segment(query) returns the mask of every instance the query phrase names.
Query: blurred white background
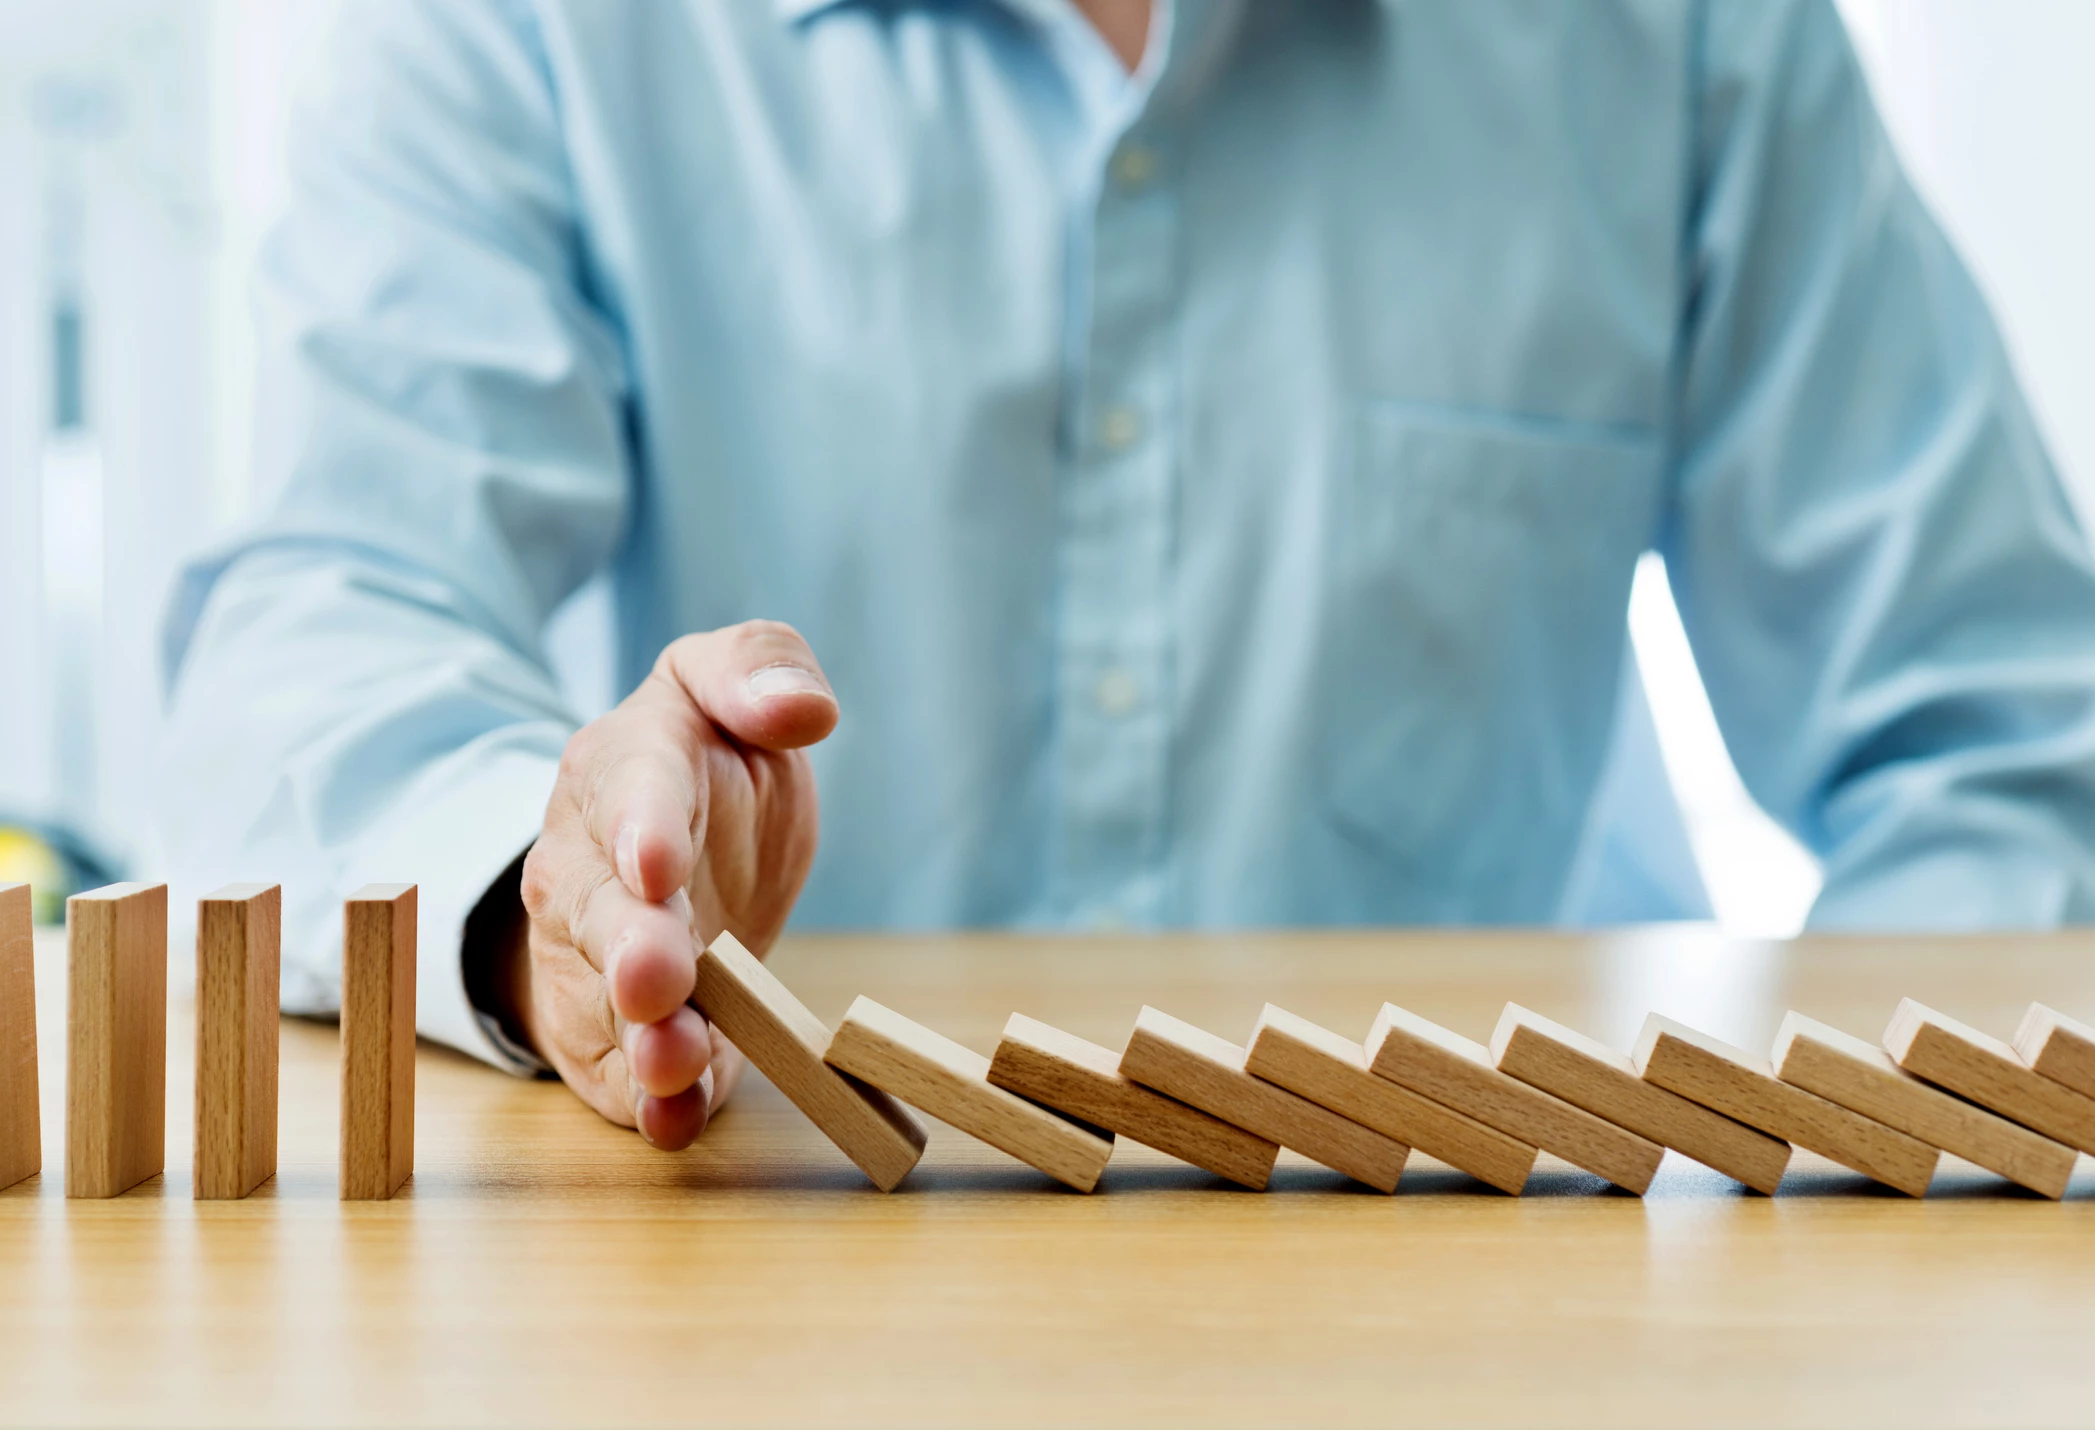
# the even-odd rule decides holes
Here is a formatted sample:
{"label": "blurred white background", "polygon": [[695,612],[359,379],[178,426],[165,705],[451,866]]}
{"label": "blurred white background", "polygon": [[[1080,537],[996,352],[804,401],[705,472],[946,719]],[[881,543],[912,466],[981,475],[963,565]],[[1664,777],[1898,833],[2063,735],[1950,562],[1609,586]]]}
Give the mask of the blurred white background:
{"label": "blurred white background", "polygon": [[[157,634],[161,601],[180,557],[226,532],[258,498],[249,455],[256,422],[247,275],[256,246],[285,197],[281,143],[294,97],[322,55],[337,0],[0,0],[0,693],[0,817],[41,817],[82,832],[134,869],[153,867],[148,806],[159,690]],[[2095,90],[2083,73],[2095,46],[2095,0],[1844,0],[1842,5],[1907,163],[1994,301],[2044,431],[2084,513],[2095,515],[2095,263]],[[1819,884],[1815,862],[1754,807],[1729,763],[1656,561],[1646,558],[1628,618],[1666,762],[1718,920],[1728,932],[1781,935],[1798,928]],[[608,680],[601,591],[577,599],[556,642],[581,709],[602,705]]]}

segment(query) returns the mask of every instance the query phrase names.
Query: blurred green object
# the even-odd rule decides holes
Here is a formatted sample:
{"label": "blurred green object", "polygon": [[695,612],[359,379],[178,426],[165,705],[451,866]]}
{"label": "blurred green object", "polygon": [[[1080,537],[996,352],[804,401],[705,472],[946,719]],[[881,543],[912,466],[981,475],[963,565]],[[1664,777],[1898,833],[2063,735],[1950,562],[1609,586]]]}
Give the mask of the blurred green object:
{"label": "blurred green object", "polygon": [[39,925],[63,924],[66,899],[75,893],[114,882],[115,874],[109,863],[90,851],[81,840],[60,830],[31,824],[0,821],[0,885],[25,881],[32,886],[32,916]]}

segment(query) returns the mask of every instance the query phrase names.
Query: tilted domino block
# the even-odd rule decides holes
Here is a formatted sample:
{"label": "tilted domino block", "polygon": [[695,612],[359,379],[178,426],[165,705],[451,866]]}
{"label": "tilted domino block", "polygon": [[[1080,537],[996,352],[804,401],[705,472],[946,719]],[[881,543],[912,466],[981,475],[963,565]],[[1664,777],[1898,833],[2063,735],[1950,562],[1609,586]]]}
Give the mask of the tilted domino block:
{"label": "tilted domino block", "polygon": [[1518,1005],[1508,1003],[1489,1045],[1497,1069],[1691,1158],[1764,1194],[1774,1194],[1792,1155],[1789,1144],[1640,1078],[1626,1055]]}
{"label": "tilted domino block", "polygon": [[924,1128],[890,1096],[826,1064],[823,1057],[831,1042],[831,1031],[760,961],[730,934],[724,933],[699,955],[694,1001],[701,1012],[883,1192],[891,1191],[919,1161],[927,1142]]}
{"label": "tilted domino block", "polygon": [[1901,1068],[1985,1107],[2048,1138],[2086,1152],[2095,1152],[2095,1101],[2027,1067],[2011,1046],[1910,999],[1902,1000],[1884,1036],[1884,1046]]}
{"label": "tilted domino block", "polygon": [[1021,1014],[1011,1015],[987,1073],[992,1084],[1070,1116],[1158,1150],[1256,1191],[1266,1187],[1279,1150],[1276,1144],[1134,1082],[1120,1072],[1118,1054]]}
{"label": "tilted domino block", "polygon": [[1657,1085],[1767,1133],[1828,1158],[1909,1195],[1923,1196],[1939,1160],[1939,1151],[1903,1133],[1777,1079],[1768,1061],[1654,1013],[1648,1017],[1631,1060],[1639,1075]]}
{"label": "tilted domino block", "polygon": [[1792,1011],[1785,1018],[1772,1053],[1775,1069],[1780,1079],[2008,1178],[2053,1199],[2063,1198],[2076,1161],[2075,1151],[1955,1097],[1903,1071],[1883,1049]]}
{"label": "tilted domino block", "polygon": [[2036,1002],[2031,1005],[2012,1044],[2019,1057],[2032,1069],[2082,1095],[2095,1099],[2095,1029]]}
{"label": "tilted domino block", "polygon": [[989,1059],[863,996],[854,1002],[832,1038],[824,1060],[835,1067],[1011,1155],[1079,1191],[1092,1191],[1112,1151],[1112,1138],[989,1083]]}

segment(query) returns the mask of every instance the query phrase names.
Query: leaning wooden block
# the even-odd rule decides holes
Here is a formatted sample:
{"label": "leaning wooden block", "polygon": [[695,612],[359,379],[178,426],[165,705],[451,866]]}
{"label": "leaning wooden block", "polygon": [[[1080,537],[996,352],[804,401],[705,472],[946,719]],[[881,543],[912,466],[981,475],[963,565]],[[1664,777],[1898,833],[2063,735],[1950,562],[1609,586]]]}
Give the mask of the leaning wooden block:
{"label": "leaning wooden block", "polygon": [[1402,1144],[1414,1147],[1511,1195],[1520,1194],[1533,1167],[1537,1148],[1370,1072],[1362,1045],[1269,1003],[1263,1011],[1248,1046],[1245,1067],[1254,1076],[1277,1085]]}
{"label": "leaning wooden block", "polygon": [[2082,1095],[2095,1099],[2095,1029],[2036,1002],[2032,1004],[2019,1028],[2012,1046],[2030,1068]]}
{"label": "leaning wooden block", "polygon": [[1663,1158],[1662,1146],[1496,1069],[1487,1048],[1395,1005],[1384,1004],[1364,1045],[1372,1072],[1555,1155],[1641,1196],[1648,1188]]}
{"label": "leaning wooden block", "polygon": [[276,1172],[277,1136],[281,894],[276,885],[238,884],[222,888],[200,901],[197,940],[194,1196],[200,1199],[244,1198]]}
{"label": "leaning wooden block", "polygon": [[0,1190],[41,1171],[41,1150],[31,894],[28,884],[0,884]]}
{"label": "leaning wooden block", "polygon": [[1776,1073],[1784,1081],[1999,1174],[2055,1200],[2064,1196],[2076,1159],[2075,1151],[1947,1094],[1900,1069],[1883,1049],[1793,1011],[1785,1017],[1772,1054]]}
{"label": "leaning wooden block", "polygon": [[1249,1073],[1245,1049],[1150,1007],[1142,1008],[1118,1069],[1132,1080],[1194,1106],[1270,1142],[1290,1148],[1379,1191],[1394,1192],[1409,1154],[1409,1146]]}
{"label": "leaning wooden block", "polygon": [[83,1198],[114,1197],[164,1169],[167,886],[125,882],[68,899],[69,978],[68,1000],[66,1196]]}
{"label": "leaning wooden block", "polygon": [[1884,1046],[1901,1068],[1985,1107],[2048,1138],[2095,1154],[2095,1101],[2029,1068],[2009,1045],[1907,998],[1901,1002],[1884,1036]]}
{"label": "leaning wooden block", "polygon": [[1125,1078],[1112,1051],[1018,1013],[1011,1015],[992,1060],[987,1077],[992,1084],[1080,1120],[1151,1147],[1256,1191],[1266,1187],[1279,1150],[1276,1144]]}
{"label": "leaning wooden block", "polygon": [[825,1057],[828,1064],[1006,1152],[1078,1191],[1092,1191],[1112,1151],[1112,1139],[988,1082],[989,1059],[863,996],[856,999],[832,1038]]}
{"label": "leaning wooden block", "polygon": [[927,1143],[924,1128],[892,1098],[823,1062],[831,1040],[830,1030],[761,962],[730,934],[724,933],[699,955],[693,1000],[701,1012],[882,1191],[891,1191],[918,1162]]}
{"label": "leaning wooden block", "polygon": [[341,1023],[342,1087],[339,1188],[343,1200],[390,1199],[413,1171],[415,1056],[415,1008],[418,890],[411,884],[371,884],[357,891],[345,902]]}
{"label": "leaning wooden block", "polygon": [[1640,1078],[1627,1055],[1510,1002],[1495,1029],[1489,1052],[1497,1069],[1688,1157],[1765,1194],[1774,1194],[1792,1155],[1789,1144]]}
{"label": "leaning wooden block", "polygon": [[1938,1151],[1907,1135],[1777,1079],[1768,1061],[1654,1013],[1648,1017],[1631,1060],[1639,1075],[1665,1089],[1828,1158],[1909,1195],[1923,1196],[1940,1157]]}

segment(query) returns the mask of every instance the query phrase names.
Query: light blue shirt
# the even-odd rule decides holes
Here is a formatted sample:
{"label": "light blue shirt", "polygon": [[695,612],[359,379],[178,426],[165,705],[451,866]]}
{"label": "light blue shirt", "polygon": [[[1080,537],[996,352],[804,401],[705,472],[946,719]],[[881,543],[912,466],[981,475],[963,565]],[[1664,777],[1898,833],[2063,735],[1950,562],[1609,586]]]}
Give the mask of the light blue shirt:
{"label": "light blue shirt", "polygon": [[1609,832],[1596,794],[1622,703],[1626,594],[1640,552],[1662,552],[1722,728],[1751,792],[1827,861],[1820,925],[2046,925],[2095,913],[2095,579],[1981,299],[1897,166],[1830,5],[1768,1],[1180,0],[1132,78],[1063,0],[820,3],[435,0],[350,6],[330,89],[294,147],[295,207],[264,260],[265,401],[289,438],[261,455],[281,494],[261,528],[191,568],[169,616],[168,835],[185,882],[261,876],[286,883],[286,1006],[325,1009],[337,997],[340,894],[370,878],[421,884],[423,1030],[490,1055],[457,974],[463,917],[535,833],[573,717],[541,647],[547,616],[596,571],[613,575],[621,679],[630,685],[676,634],[761,616],[797,625],[840,692],[843,723],[818,754],[823,840],[798,927],[1539,923],[1682,911],[1700,895],[1650,879],[1636,898],[1580,873]]}

